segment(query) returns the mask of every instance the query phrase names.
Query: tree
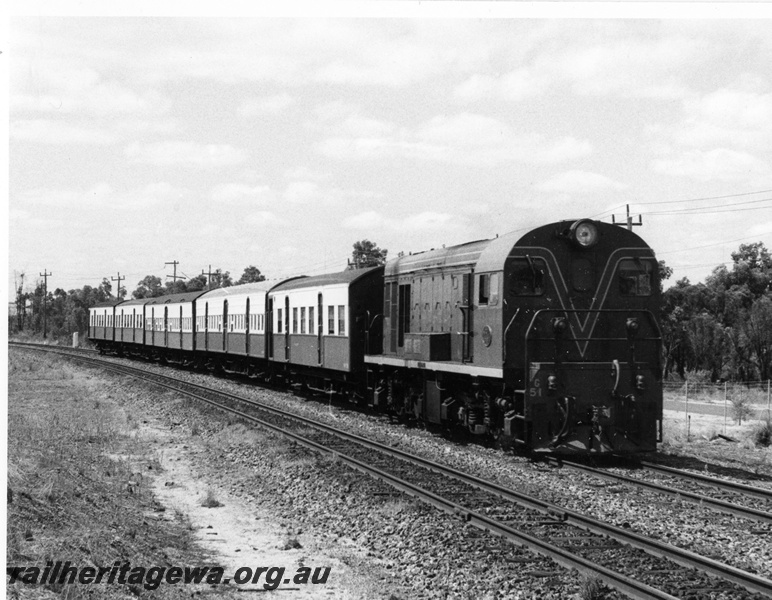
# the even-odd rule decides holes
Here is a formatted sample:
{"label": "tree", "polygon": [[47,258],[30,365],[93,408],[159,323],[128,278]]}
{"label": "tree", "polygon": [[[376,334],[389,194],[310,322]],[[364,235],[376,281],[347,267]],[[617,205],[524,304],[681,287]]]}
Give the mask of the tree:
{"label": "tree", "polygon": [[661,293],[663,290],[663,282],[671,277],[673,270],[671,267],[667,266],[665,260],[658,260],[659,274],[659,288]]}
{"label": "tree", "polygon": [[379,248],[374,242],[364,239],[353,244],[352,258],[348,267],[350,269],[357,269],[377,266],[385,264],[388,250]]}
{"label": "tree", "polygon": [[183,279],[178,278],[166,282],[165,287],[164,295],[167,295],[185,293],[187,290],[187,285]]}
{"label": "tree", "polygon": [[772,294],[768,294],[756,301],[748,312],[746,318],[741,320],[741,330],[747,342],[748,349],[752,355],[761,380],[768,380],[772,375]]}
{"label": "tree", "polygon": [[154,275],[148,275],[138,283],[138,287],[132,294],[135,299],[151,298],[163,295],[165,294],[161,278]]}
{"label": "tree", "polygon": [[26,319],[26,304],[29,294],[23,292],[25,273],[21,271],[20,280],[16,279],[16,272],[14,272],[16,286],[16,298],[15,302],[16,308],[17,326],[17,330],[21,332],[24,328]]}
{"label": "tree", "polygon": [[210,289],[229,287],[233,285],[233,282],[230,275],[229,271],[223,272],[220,268],[215,271],[211,273],[211,282]]}
{"label": "tree", "polygon": [[208,275],[202,274],[196,276],[189,279],[186,286],[186,291],[191,292],[201,291],[206,289],[208,281],[206,276]]}
{"label": "tree", "polygon": [[235,283],[238,285],[263,281],[265,280],[265,276],[261,274],[261,271],[256,267],[251,265],[245,269],[240,279]]}

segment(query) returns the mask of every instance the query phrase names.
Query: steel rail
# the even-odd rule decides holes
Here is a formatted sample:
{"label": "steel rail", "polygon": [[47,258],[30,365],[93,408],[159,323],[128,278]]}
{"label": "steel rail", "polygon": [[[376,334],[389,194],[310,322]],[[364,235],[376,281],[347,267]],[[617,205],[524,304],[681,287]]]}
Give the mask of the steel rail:
{"label": "steel rail", "polygon": [[760,498],[765,500],[772,501],[772,490],[763,489],[740,483],[726,480],[723,480],[698,473],[677,469],[641,460],[640,465],[647,470],[676,476],[680,478],[688,479],[692,479],[701,483],[730,491]]}
{"label": "steel rail", "polygon": [[[104,366],[111,370],[148,380],[157,385],[197,398],[236,414],[240,412],[188,391],[180,390],[180,385],[211,393],[287,418],[379,451],[425,467],[545,514],[558,517],[568,523],[589,531],[603,535],[689,568],[695,568],[711,575],[715,575],[740,585],[748,590],[772,597],[772,581],[737,568],[671,545],[657,541],[581,514],[538,499],[423,458],[335,428],[292,413],[223,391],[214,390],[198,384],[181,381],[167,375],[152,373],[131,367],[76,355],[71,358]],[[488,518],[455,504],[452,512]],[[324,451],[343,457],[340,452],[328,449]],[[263,424],[262,420],[246,415],[248,419]],[[269,423],[265,423],[268,428],[282,429]],[[308,440],[315,448],[318,443]],[[297,435],[287,432],[291,438]],[[59,354],[69,354],[60,350]],[[165,383],[159,379],[175,383]]]}
{"label": "steel rail", "polygon": [[761,522],[772,523],[772,513],[761,510],[746,507],[722,500],[711,498],[700,494],[634,478],[625,475],[613,473],[571,461],[547,456],[546,460],[566,467],[587,473],[597,477],[612,481],[625,483],[658,493],[677,497],[692,503],[701,505],[718,512],[727,513]]}

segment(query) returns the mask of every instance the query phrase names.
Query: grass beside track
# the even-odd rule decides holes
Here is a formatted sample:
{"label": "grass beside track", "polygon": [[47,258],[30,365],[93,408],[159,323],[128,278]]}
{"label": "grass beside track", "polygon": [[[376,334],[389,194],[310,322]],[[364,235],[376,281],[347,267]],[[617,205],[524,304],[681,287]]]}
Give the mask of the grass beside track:
{"label": "grass beside track", "polygon": [[[157,468],[150,449],[136,436],[137,416],[127,409],[127,392],[114,392],[114,383],[74,368],[60,358],[9,351],[7,566],[36,566],[43,569],[48,561],[70,561],[74,567],[108,567],[119,561],[146,568],[157,566],[212,565],[207,556],[196,546],[190,526],[181,514],[169,514],[154,500],[147,481]],[[149,593],[130,584],[73,584],[31,585],[19,582],[5,587],[8,598],[135,598]],[[203,586],[181,585],[163,585],[150,595],[161,600],[217,593]]]}

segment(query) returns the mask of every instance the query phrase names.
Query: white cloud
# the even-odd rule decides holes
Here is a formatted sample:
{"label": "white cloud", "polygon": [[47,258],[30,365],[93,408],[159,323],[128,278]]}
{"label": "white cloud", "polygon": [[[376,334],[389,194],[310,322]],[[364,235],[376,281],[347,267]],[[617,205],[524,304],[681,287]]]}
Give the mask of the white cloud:
{"label": "white cloud", "polygon": [[536,190],[547,192],[555,192],[577,194],[593,193],[604,189],[620,190],[628,188],[627,185],[599,174],[580,170],[573,170],[558,174],[543,182],[535,186]]}
{"label": "white cloud", "polygon": [[256,227],[263,227],[285,225],[286,221],[270,211],[254,211],[247,214],[245,221],[248,225]]}
{"label": "white cloud", "polygon": [[289,180],[297,180],[316,181],[318,182],[331,180],[331,176],[329,172],[325,172],[303,165],[299,165],[286,169],[283,174],[284,177]]}
{"label": "white cloud", "polygon": [[100,129],[89,125],[73,124],[44,119],[18,120],[11,120],[10,127],[10,137],[17,140],[50,145],[109,145],[117,142],[117,137],[108,130]]}
{"label": "white cloud", "polygon": [[329,157],[342,160],[355,159],[393,158],[397,157],[484,166],[497,166],[503,163],[551,164],[586,156],[592,152],[591,143],[570,137],[548,139],[540,134],[516,135],[506,123],[488,116],[468,113],[463,113],[450,116],[436,116],[413,130],[402,129],[394,131],[392,135],[349,137],[339,136],[327,139],[318,145],[319,152]]}
{"label": "white cloud", "polygon": [[125,148],[125,155],[134,162],[163,166],[176,165],[211,168],[237,165],[245,162],[247,157],[245,152],[226,144],[201,144],[190,142],[174,141],[143,144],[135,142]]}
{"label": "white cloud", "polygon": [[683,176],[704,181],[714,180],[729,181],[746,181],[750,179],[766,178],[772,176],[772,166],[767,162],[759,159],[747,153],[725,148],[720,148],[707,151],[695,150],[686,151],[669,158],[658,159],[653,161],[653,168],[657,172],[675,176]]}
{"label": "white cloud", "polygon": [[135,211],[139,208],[145,208],[181,200],[190,195],[189,191],[174,186],[166,182],[158,182],[128,190],[118,190],[106,182],[99,182],[84,190],[73,190],[46,188],[30,189],[12,197],[11,204],[22,207],[39,206],[54,210],[72,211],[85,209],[91,213],[100,210],[113,214],[117,211]]}
{"label": "white cloud", "polygon": [[744,85],[739,85],[720,89],[706,95],[686,101],[684,105],[684,113],[687,117],[685,121],[673,134],[675,142],[686,146],[701,147],[712,145],[728,145],[737,148],[764,150],[772,150],[772,93]]}
{"label": "white cloud", "polygon": [[285,93],[275,95],[249,99],[243,102],[237,109],[238,114],[243,118],[249,118],[270,115],[276,115],[280,114],[292,106],[297,102],[295,98]]}
{"label": "white cloud", "polygon": [[376,211],[368,211],[344,219],[342,225],[345,227],[352,229],[375,230],[389,226],[390,221]]}
{"label": "white cloud", "polygon": [[704,41],[679,34],[662,35],[650,39],[643,36],[631,37],[624,26],[618,31],[604,31],[604,25],[598,25],[600,42],[593,44],[577,44],[552,55],[542,54],[537,63],[539,70],[551,74],[555,80],[568,82],[576,94],[597,96],[614,95],[628,98],[633,97],[672,99],[684,97],[688,89],[683,82],[685,69],[705,61],[707,48]]}
{"label": "white cloud", "polygon": [[387,217],[375,211],[368,211],[344,219],[343,226],[350,229],[358,229],[372,231],[384,230],[391,231],[409,231],[416,232],[438,230],[447,230],[450,225],[457,224],[458,218],[451,214],[426,211],[420,213],[399,218]]}
{"label": "white cloud", "polygon": [[284,197],[287,201],[294,203],[308,203],[320,200],[321,192],[318,185],[314,182],[302,181],[297,181],[289,183],[285,190]]}
{"label": "white cloud", "polygon": [[659,157],[652,162],[654,171],[706,181],[712,179],[735,182],[761,183],[772,174],[772,167],[768,159],[772,146],[772,95],[769,82],[763,78],[746,75],[739,76],[732,84],[683,101],[683,120],[671,126],[652,126],[647,133],[653,141],[651,147]]}
{"label": "white cloud", "polygon": [[453,94],[457,100],[466,101],[476,101],[494,98],[509,101],[518,102],[544,94],[551,83],[549,77],[544,71],[525,67],[520,67],[501,76],[483,75],[476,73],[455,88]]}
{"label": "white cloud", "polygon": [[240,205],[250,205],[266,203],[271,201],[273,197],[269,186],[265,185],[250,185],[237,183],[218,184],[212,191],[211,196],[214,201],[219,204]]}

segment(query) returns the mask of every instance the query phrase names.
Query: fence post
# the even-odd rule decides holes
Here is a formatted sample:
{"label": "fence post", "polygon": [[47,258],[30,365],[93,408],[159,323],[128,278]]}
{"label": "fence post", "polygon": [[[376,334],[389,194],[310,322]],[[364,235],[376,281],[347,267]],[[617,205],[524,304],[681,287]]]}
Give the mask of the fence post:
{"label": "fence post", "polygon": [[689,398],[688,393],[689,389],[688,384],[688,378],[685,383],[685,416],[688,421],[688,402]]}
{"label": "fence post", "polygon": [[687,378],[686,383],[686,389],[685,393],[686,397],[686,406],[684,409],[684,417],[686,420],[686,441],[689,441],[689,381]]}
{"label": "fence post", "polygon": [[772,420],[772,412],[770,411],[771,407],[770,402],[771,397],[770,394],[770,381],[768,378],[767,393],[767,419],[768,421]]}
{"label": "fence post", "polygon": [[727,426],[727,405],[728,401],[727,396],[727,383],[725,380],[724,385],[724,432],[723,432],[726,436]]}

